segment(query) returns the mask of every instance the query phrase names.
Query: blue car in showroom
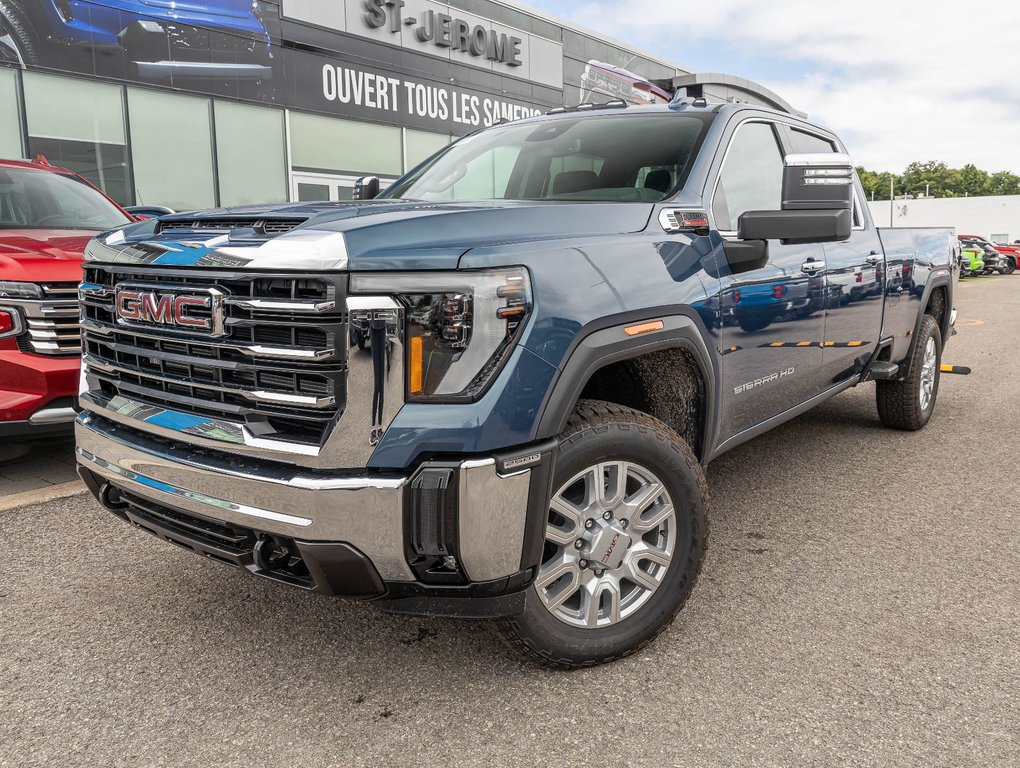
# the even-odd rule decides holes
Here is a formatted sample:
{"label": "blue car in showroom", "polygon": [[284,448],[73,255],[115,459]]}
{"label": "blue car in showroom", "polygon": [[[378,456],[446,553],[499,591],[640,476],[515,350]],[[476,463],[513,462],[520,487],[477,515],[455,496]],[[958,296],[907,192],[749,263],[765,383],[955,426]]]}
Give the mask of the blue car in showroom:
{"label": "blue car in showroom", "polygon": [[151,82],[171,84],[178,79],[265,83],[272,79],[272,55],[270,38],[257,0],[214,0],[208,3],[189,0],[0,0],[0,62],[22,66],[49,66]]}

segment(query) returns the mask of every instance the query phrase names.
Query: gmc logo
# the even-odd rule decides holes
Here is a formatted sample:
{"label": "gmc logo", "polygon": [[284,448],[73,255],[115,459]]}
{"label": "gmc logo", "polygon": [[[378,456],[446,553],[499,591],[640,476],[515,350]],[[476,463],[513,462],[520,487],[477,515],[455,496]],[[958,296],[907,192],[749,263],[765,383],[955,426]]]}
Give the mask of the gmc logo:
{"label": "gmc logo", "polygon": [[[121,288],[116,293],[116,315],[120,321],[163,325],[177,327],[183,330],[212,332],[216,327],[216,318],[219,307],[216,301],[217,295],[210,291],[206,296],[200,296],[131,288]],[[205,317],[192,314],[199,309],[212,309],[210,316]]]}

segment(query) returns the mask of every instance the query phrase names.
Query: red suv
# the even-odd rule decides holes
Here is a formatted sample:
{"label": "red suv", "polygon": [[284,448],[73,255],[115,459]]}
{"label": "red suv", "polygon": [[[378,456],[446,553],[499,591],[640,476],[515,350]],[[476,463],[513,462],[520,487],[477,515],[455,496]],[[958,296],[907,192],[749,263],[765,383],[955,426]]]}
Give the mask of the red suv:
{"label": "red suv", "polygon": [[73,420],[81,353],[77,293],[81,277],[81,263],[86,244],[97,233],[130,223],[133,219],[127,212],[82,178],[69,171],[51,166],[42,159],[32,162],[0,160],[0,444],[69,430]]}

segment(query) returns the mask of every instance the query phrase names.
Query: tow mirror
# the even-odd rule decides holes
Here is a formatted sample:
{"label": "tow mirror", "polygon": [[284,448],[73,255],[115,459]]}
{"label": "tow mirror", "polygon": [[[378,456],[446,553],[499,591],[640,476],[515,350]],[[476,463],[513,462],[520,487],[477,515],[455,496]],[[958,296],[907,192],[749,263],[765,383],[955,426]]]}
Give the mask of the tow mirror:
{"label": "tow mirror", "polygon": [[738,223],[738,239],[743,240],[779,240],[785,244],[799,244],[839,242],[849,239],[852,231],[852,214],[849,209],[837,210],[761,211],[749,211],[740,216]]}
{"label": "tow mirror", "polygon": [[358,179],[355,183],[353,194],[353,200],[371,200],[376,198],[380,192],[380,179],[375,176],[365,176]]}
{"label": "tow mirror", "polygon": [[783,175],[782,210],[853,210],[853,167],[848,155],[832,153],[790,154],[785,158]]}
{"label": "tow mirror", "polygon": [[738,239],[743,240],[779,240],[786,244],[803,244],[847,241],[852,234],[854,197],[853,168],[848,155],[833,153],[787,155],[785,160],[782,189],[782,211],[747,211],[738,218]]}

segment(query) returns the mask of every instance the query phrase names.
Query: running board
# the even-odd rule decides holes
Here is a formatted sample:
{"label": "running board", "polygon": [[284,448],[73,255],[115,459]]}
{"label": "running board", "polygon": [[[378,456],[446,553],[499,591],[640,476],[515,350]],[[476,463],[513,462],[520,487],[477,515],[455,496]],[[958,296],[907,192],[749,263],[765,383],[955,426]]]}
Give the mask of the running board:
{"label": "running board", "polygon": [[899,376],[900,368],[898,364],[884,361],[874,361],[869,368],[865,376],[865,380],[894,380]]}

